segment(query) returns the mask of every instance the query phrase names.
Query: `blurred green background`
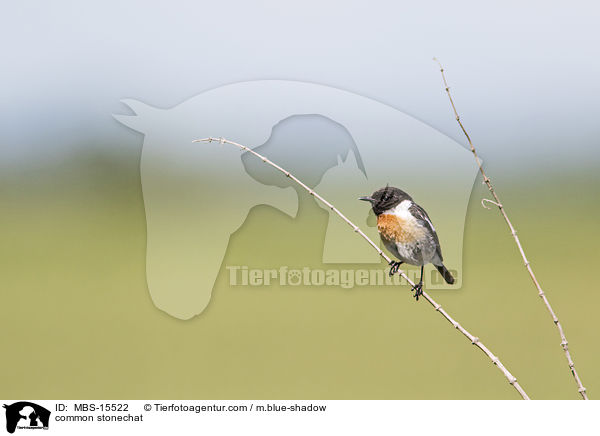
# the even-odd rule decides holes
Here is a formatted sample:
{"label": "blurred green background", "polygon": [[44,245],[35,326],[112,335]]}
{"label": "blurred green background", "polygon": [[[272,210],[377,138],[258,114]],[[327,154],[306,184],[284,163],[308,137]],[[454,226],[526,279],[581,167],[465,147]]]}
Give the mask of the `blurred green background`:
{"label": "blurred green background", "polygon": [[[280,265],[319,267],[327,214],[303,194],[302,213],[294,220],[267,206],[252,208],[248,220],[233,236],[208,308],[199,316],[188,321],[177,320],[158,310],[151,302],[145,283],[145,222],[137,152],[101,153],[87,150],[49,164],[3,171],[0,177],[0,225],[2,278],[1,345],[5,356],[0,365],[0,386],[3,398],[49,398],[314,399],[516,399],[520,397],[488,359],[424,301],[415,302],[407,287],[359,287],[349,290],[332,287],[229,287],[226,264],[268,268]],[[600,181],[597,170],[575,169],[564,172],[491,172],[536,273],[564,327],[576,366],[592,399],[600,390],[598,331],[597,252]],[[465,227],[464,284],[461,290],[431,292],[447,311],[496,353],[533,399],[579,399],[554,326],[532,284],[506,226],[496,210],[483,210],[479,201],[487,195],[479,177],[472,194]]]}
{"label": "blurred green background", "polygon": [[[422,300],[416,304],[407,288],[228,287],[226,264],[313,266],[321,256],[326,213],[304,196],[302,212],[295,221],[268,207],[256,207],[232,240],[209,306],[199,317],[181,322],[154,307],[145,284],[145,220],[139,172],[141,137],[117,123],[111,115],[127,111],[119,100],[130,97],[160,108],[170,108],[208,89],[248,80],[285,79],[326,85],[362,95],[401,110],[461,143],[465,141],[453,117],[433,55],[443,62],[455,101],[514,222],[537,275],[564,326],[578,371],[592,398],[600,398],[597,283],[600,146],[599,56],[598,3],[506,1],[494,4],[462,0],[450,2],[273,2],[113,2],[105,0],[80,3],[59,0],[51,2],[6,2],[2,15],[3,55],[0,144],[0,343],[5,354],[0,367],[0,391],[5,398],[407,398],[520,398],[490,361]],[[483,210],[479,200],[488,195],[478,179],[471,197],[465,230],[463,289],[431,293],[451,314],[495,352],[533,398],[579,398],[555,328],[530,281],[507,228],[496,210]]]}

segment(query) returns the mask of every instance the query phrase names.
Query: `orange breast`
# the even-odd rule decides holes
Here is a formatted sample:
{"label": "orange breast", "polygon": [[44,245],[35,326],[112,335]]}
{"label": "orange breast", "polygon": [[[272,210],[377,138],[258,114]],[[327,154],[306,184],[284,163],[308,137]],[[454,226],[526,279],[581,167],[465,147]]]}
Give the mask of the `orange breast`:
{"label": "orange breast", "polygon": [[377,217],[377,225],[380,235],[385,239],[405,244],[411,243],[423,236],[423,229],[415,223],[410,223],[394,214],[382,214]]}

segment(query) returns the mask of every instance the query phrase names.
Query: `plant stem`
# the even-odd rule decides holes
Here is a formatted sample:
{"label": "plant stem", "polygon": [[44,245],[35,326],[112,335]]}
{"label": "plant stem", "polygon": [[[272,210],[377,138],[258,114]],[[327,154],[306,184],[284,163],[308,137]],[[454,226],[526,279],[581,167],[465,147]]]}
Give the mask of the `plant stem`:
{"label": "plant stem", "polygon": [[[211,137],[192,141],[194,142],[211,142],[216,141],[222,144],[230,144],[235,146],[254,155],[260,159],[265,163],[273,167],[298,184],[310,194],[324,204],[335,213],[352,228],[354,232],[358,234],[370,244],[385,261],[389,264],[392,259],[387,256],[364,232],[344,215],[332,204],[317,193],[289,172],[271,161],[262,155],[247,147],[238,143],[221,138],[216,138]],[[530,399],[517,380],[505,367],[497,357],[481,342],[479,338],[471,334],[446,312],[430,295],[423,291],[422,297],[426,299],[437,312],[438,312],[466,337],[469,339],[472,344],[481,349],[504,375],[510,384],[515,388],[522,398],[528,400]],[[412,287],[416,286],[402,270],[397,271]]]}
{"label": "plant stem", "polygon": [[586,389],[582,384],[581,380],[575,368],[575,366],[568,348],[568,342],[561,324],[557,316],[552,308],[546,295],[542,289],[525,254],[523,247],[518,237],[515,229],[507,214],[505,209],[498,196],[492,184],[490,179],[486,174],[472,141],[461,121],[453,100],[450,91],[441,63],[435,58],[432,59],[439,65],[445,89],[451,104],[456,120],[467,139],[472,153],[483,177],[483,180],[495,201],[484,199],[482,205],[484,200],[497,206],[502,216],[506,222],[517,246],[525,266],[545,306],[558,330],[561,340],[561,345],[565,353],[570,370],[578,387],[578,391],[584,400],[588,400]]}

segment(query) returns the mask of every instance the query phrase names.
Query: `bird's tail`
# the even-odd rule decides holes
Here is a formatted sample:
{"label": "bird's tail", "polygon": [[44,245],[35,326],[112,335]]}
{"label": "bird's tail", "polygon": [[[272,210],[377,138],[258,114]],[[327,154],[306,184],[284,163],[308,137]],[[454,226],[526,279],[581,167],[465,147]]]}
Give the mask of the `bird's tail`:
{"label": "bird's tail", "polygon": [[435,265],[435,266],[444,279],[448,284],[454,284],[455,279],[454,278],[444,265],[438,265],[440,266]]}

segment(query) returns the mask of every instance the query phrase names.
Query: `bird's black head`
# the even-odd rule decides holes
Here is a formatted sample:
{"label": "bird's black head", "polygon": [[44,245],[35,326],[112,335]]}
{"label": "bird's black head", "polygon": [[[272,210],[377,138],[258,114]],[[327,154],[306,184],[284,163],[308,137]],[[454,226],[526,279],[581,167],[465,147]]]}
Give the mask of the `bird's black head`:
{"label": "bird's black head", "polygon": [[371,203],[373,210],[376,215],[380,215],[387,210],[393,208],[405,200],[413,200],[406,192],[394,187],[387,186],[374,192],[371,196],[358,198],[359,200],[368,201]]}

